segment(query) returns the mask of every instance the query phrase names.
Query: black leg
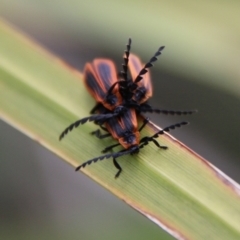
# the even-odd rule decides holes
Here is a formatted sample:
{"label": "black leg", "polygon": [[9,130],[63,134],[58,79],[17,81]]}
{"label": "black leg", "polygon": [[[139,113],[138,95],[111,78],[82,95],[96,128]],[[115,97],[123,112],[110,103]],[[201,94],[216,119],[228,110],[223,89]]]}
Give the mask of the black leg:
{"label": "black leg", "polygon": [[166,146],[162,146],[157,142],[158,141],[153,138],[149,137],[143,137],[140,141],[140,143],[144,143],[142,144],[146,145],[150,142],[152,141],[156,146],[162,149],[166,150],[168,147]]}
{"label": "black leg", "polygon": [[98,129],[95,131],[91,132],[91,134],[96,136],[97,138],[101,139],[111,136],[111,134],[109,133],[105,134],[101,134],[100,130]]}
{"label": "black leg", "polygon": [[103,125],[102,124],[97,124],[97,123],[95,124],[99,125],[100,128],[105,131],[108,132],[107,128],[103,127]]}
{"label": "black leg", "polygon": [[152,139],[153,143],[158,147],[165,150],[169,148],[166,146],[162,146],[158,143],[159,142],[154,139]]}
{"label": "black leg", "polygon": [[82,168],[86,167],[88,165],[92,165],[90,164],[95,163],[102,160],[107,159],[113,158],[113,161],[114,165],[118,170],[117,174],[115,175],[116,179],[120,174],[122,170],[122,169],[118,163],[117,164],[116,158],[129,154],[130,154],[134,153],[132,152],[138,150],[138,147],[134,147],[136,148],[128,149],[129,150],[124,149],[116,153],[110,153],[105,155],[99,156],[95,158],[89,160],[83,163],[77,167],[76,168],[75,170],[77,171]]}
{"label": "black leg", "polygon": [[166,132],[168,132],[175,129],[176,128],[180,128],[181,126],[189,124],[190,123],[183,121],[185,122],[182,122],[175,124],[169,126],[164,128],[165,129],[160,130],[153,135],[154,136],[148,137],[143,137],[140,141],[141,144],[139,145],[139,149],[143,148],[146,145],[151,141],[153,141],[156,146],[163,149],[167,149],[167,147],[165,146],[160,146],[160,144],[154,139],[159,137],[159,135],[162,135]]}
{"label": "black leg", "polygon": [[122,170],[121,166],[119,165],[115,158],[113,158],[113,161],[114,165],[118,170],[118,171],[115,176],[115,178],[118,178]]}
{"label": "black leg", "polygon": [[149,121],[149,118],[144,118],[143,124],[142,125],[139,129],[139,132],[144,128]]}
{"label": "black leg", "polygon": [[98,108],[99,108],[101,104],[97,103],[90,112],[90,114],[94,114]]}
{"label": "black leg", "polygon": [[98,126],[103,130],[108,132],[107,128],[106,128],[101,125]]}
{"label": "black leg", "polygon": [[120,145],[118,142],[117,144],[111,145],[107,147],[103,150],[101,151],[104,153],[105,153],[111,150],[115,147]]}

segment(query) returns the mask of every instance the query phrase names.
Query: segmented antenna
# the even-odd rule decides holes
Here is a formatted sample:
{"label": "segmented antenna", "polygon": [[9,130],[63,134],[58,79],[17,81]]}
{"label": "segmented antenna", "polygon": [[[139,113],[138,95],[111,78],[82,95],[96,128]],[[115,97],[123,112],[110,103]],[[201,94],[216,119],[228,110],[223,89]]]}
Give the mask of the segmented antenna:
{"label": "segmented antenna", "polygon": [[165,46],[161,46],[151,59],[150,59],[148,63],[146,63],[142,70],[139,73],[134,82],[135,83],[136,83],[142,80],[142,76],[148,72],[148,68],[152,67],[153,66],[153,62],[157,61],[158,58],[157,57],[161,55],[161,51],[165,48]]}
{"label": "segmented antenna", "polygon": [[172,115],[190,115],[194,113],[196,113],[199,111],[195,110],[186,110],[182,111],[178,110],[169,110],[159,109],[155,109],[148,105],[144,106],[140,106],[138,110],[145,113],[146,112],[162,114],[169,115],[167,114]]}
{"label": "segmented antenna", "polygon": [[129,154],[132,152],[132,149],[127,150],[125,149],[116,153],[111,153],[97,157],[87,161],[82,164],[75,169],[75,171],[77,171],[82,168],[84,168],[84,167],[93,163],[95,163],[100,160],[100,161],[106,159],[111,158],[109,157],[117,158],[124,155]]}
{"label": "segmented antenna", "polygon": [[144,147],[146,145],[151,141],[152,141],[157,145],[154,138],[158,138],[160,134],[161,135],[165,134],[165,132],[168,132],[175,129],[176,128],[180,128],[181,126],[189,124],[189,122],[184,121],[176,124],[174,124],[169,126],[164,128],[165,129],[160,130],[153,135],[154,136],[149,137],[145,137],[140,140],[140,143],[142,143],[139,147],[139,149]]}
{"label": "segmented antenna", "polygon": [[88,120],[89,122],[94,121],[103,123],[105,121],[110,118],[115,117],[120,114],[116,113],[109,113],[107,114],[100,114],[94,115],[87,117],[84,118],[77,121],[73,123],[64,130],[61,134],[59,138],[59,140],[63,140],[61,139],[65,137],[65,135],[66,135],[75,128],[76,128],[80,125],[84,125]]}
{"label": "segmented antenna", "polygon": [[123,71],[121,71],[121,74],[124,80],[127,81],[127,77],[128,65],[129,58],[131,46],[132,41],[131,38],[129,38],[128,43],[126,46],[127,47],[125,51],[124,50],[125,56],[122,58],[124,59],[124,63],[122,65]]}

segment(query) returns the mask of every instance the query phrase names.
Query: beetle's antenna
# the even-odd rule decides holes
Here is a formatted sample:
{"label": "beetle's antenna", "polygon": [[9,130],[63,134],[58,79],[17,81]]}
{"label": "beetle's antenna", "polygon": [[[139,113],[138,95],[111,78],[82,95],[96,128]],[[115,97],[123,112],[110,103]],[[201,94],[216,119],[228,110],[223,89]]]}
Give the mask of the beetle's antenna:
{"label": "beetle's antenna", "polygon": [[77,128],[80,124],[81,125],[85,124],[88,120],[89,122],[94,121],[104,123],[107,119],[118,116],[120,114],[118,113],[107,113],[105,114],[98,114],[87,117],[84,118],[77,121],[73,123],[64,130],[61,134],[59,138],[59,140],[62,140],[68,133],[69,132],[73,130],[73,128]]}
{"label": "beetle's antenna", "polygon": [[89,160],[83,163],[75,169],[77,171],[82,168],[87,167],[85,166],[89,165],[93,163],[96,163],[97,161],[107,159],[111,157],[113,157],[115,159],[121,156],[132,153],[133,151],[132,147],[131,149],[126,150],[126,149],[120,151],[116,153],[111,153],[97,157]]}
{"label": "beetle's antenna", "polygon": [[127,47],[125,51],[123,52],[125,52],[125,56],[123,57],[124,61],[123,65],[122,63],[123,71],[121,71],[121,74],[124,80],[127,81],[127,77],[128,65],[129,58],[131,46],[132,41],[130,37],[126,46]]}
{"label": "beetle's antenna", "polygon": [[143,148],[146,145],[150,142],[153,141],[155,145],[156,145],[161,148],[165,148],[166,150],[166,147],[164,147],[160,146],[158,142],[154,139],[159,137],[159,135],[162,135],[166,133],[164,132],[168,132],[175,129],[176,128],[180,128],[181,126],[189,124],[189,122],[184,121],[176,124],[174,124],[169,126],[164,128],[165,129],[160,130],[150,137],[143,137],[140,141],[141,145],[139,145],[139,149]]}
{"label": "beetle's antenna", "polygon": [[142,75],[146,74],[148,71],[147,69],[153,66],[153,62],[157,61],[158,58],[156,57],[160,56],[162,51],[165,47],[166,46],[161,46],[151,59],[150,59],[148,63],[147,62],[141,71],[140,71],[138,75],[134,81],[134,83],[136,83],[142,80]]}
{"label": "beetle's antenna", "polygon": [[172,110],[158,109],[152,108],[150,105],[146,104],[142,104],[142,106],[141,104],[137,110],[141,112],[146,112],[162,114],[169,115],[167,114],[172,115],[190,115],[194,113],[195,113],[199,112],[195,109],[196,110],[182,110],[184,111],[178,110]]}

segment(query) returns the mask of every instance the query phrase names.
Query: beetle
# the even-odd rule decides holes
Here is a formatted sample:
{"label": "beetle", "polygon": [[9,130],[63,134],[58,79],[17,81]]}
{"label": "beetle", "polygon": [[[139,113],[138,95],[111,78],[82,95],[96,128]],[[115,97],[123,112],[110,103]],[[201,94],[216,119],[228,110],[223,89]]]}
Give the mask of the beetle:
{"label": "beetle", "polygon": [[[142,126],[138,129],[137,115],[135,109],[129,108],[122,115],[109,118],[105,121],[101,119],[95,121],[96,124],[101,126],[100,127],[108,133],[102,135],[99,129],[91,133],[100,139],[112,136],[118,143],[108,146],[101,152],[105,153],[120,145],[124,148],[124,149],[116,153],[107,154],[87,161],[82,164],[76,168],[76,171],[83,167],[99,160],[103,160],[104,158],[108,158],[113,157],[113,161],[114,165],[118,170],[115,176],[116,179],[120,174],[122,170],[116,159],[117,158],[123,155],[130,154],[134,154],[139,152],[139,150],[152,141],[158,147],[162,149],[167,149],[167,146],[161,146],[155,139],[159,135],[181,126],[189,123],[187,122],[183,122],[172,125],[165,128],[159,131],[150,137],[144,137],[140,140],[140,134],[141,130],[145,127],[149,120],[148,118],[144,118]],[[108,114],[109,110],[102,106],[98,110],[101,116],[103,114]],[[65,130],[65,134],[70,131],[79,124],[74,125],[74,124]]]}
{"label": "beetle", "polygon": [[[188,122],[182,122],[175,124],[169,126],[157,132],[151,137],[144,137],[140,139],[140,134],[141,130],[142,130],[150,120],[145,118],[141,127],[137,130],[137,122],[136,113],[134,109],[128,109],[124,114],[119,117],[115,117],[108,119],[105,123],[105,128],[101,127],[109,132],[106,134],[101,134],[100,130],[97,130],[91,133],[95,135],[100,139],[102,139],[111,136],[116,140],[118,140],[118,143],[108,146],[101,152],[105,153],[120,145],[125,149],[115,153],[111,153],[94,158],[85,162],[80,165],[75,169],[76,171],[100,160],[107,159],[111,157],[113,158],[113,164],[118,170],[116,174],[115,173],[115,178],[118,178],[122,170],[121,166],[119,164],[116,159],[121,156],[129,154],[135,154],[139,152],[141,148],[142,148],[150,142],[152,142],[159,148],[166,150],[167,148],[166,146],[162,146],[155,140],[158,136],[170,131],[172,129],[188,124]],[[99,122],[96,123],[99,124]]]}
{"label": "beetle", "polygon": [[[84,68],[83,74],[84,78],[83,77],[84,83],[88,91],[96,101],[99,104],[103,105],[107,109],[113,111],[117,106],[122,105],[123,101],[122,97],[119,91],[119,85],[114,83],[118,82],[117,81],[117,72],[114,64],[111,60],[107,59],[96,59],[91,63],[87,63]],[[91,112],[95,112],[94,108]]]}
{"label": "beetle", "polygon": [[[197,111],[196,110],[184,111],[179,111],[155,109],[148,105],[147,101],[152,95],[152,85],[148,69],[153,66],[153,62],[156,62],[158,56],[160,56],[164,46],[160,47],[151,59],[144,66],[135,54],[130,54],[131,44],[131,38],[129,38],[124,57],[123,56],[124,62],[122,65],[123,69],[118,75],[114,63],[108,59],[96,59],[91,63],[87,63],[84,68],[84,82],[87,89],[97,103],[90,113],[94,113],[101,105],[113,112],[113,117],[124,112],[129,107],[135,108],[139,112],[151,112],[167,114],[179,114],[177,115],[186,114],[191,114]],[[131,77],[128,77],[128,68],[130,72]],[[117,79],[119,75],[120,80]]]}
{"label": "beetle", "polygon": [[[90,113],[94,113],[103,106],[110,111],[106,113],[95,114],[76,121],[66,128],[60,135],[59,140],[60,140],[70,131],[75,127],[84,124],[88,121],[95,121],[99,123],[100,119],[103,123],[109,119],[123,114],[130,108],[134,108],[138,112],[151,112],[175,115],[183,115],[195,113],[196,110],[179,111],[171,110],[155,109],[146,103],[147,99],[152,96],[152,86],[149,73],[146,69],[150,68],[157,59],[164,47],[160,47],[154,55],[144,67],[139,58],[135,55],[130,53],[131,39],[129,39],[125,53],[123,67],[123,71],[119,74],[122,79],[118,80],[115,66],[111,60],[107,59],[96,59],[91,63],[87,63],[84,68],[84,84],[89,92],[97,102],[97,105],[92,109]],[[128,67],[132,77],[129,78],[127,73]]]}
{"label": "beetle", "polygon": [[[161,114],[182,115],[191,114],[197,112],[197,110],[175,111],[177,110],[166,110],[153,108],[147,103],[148,99],[152,96],[153,92],[150,74],[148,70],[158,58],[156,57],[160,56],[162,51],[166,47],[161,46],[149,61],[144,65],[142,63],[140,59],[137,55],[130,53],[131,40],[130,38],[127,45],[127,49],[125,52],[124,58],[123,71],[120,72],[120,76],[122,76],[121,80],[115,83],[115,85],[120,84],[120,90],[122,96],[123,94],[127,106],[134,107],[138,112],[163,113]],[[131,77],[128,77],[128,69],[129,69]]]}
{"label": "beetle", "polygon": [[[96,59],[91,63],[86,63],[84,70],[84,82],[89,92],[97,101],[97,105],[92,109],[91,113],[98,113],[76,121],[66,128],[61,134],[59,138],[60,140],[71,130],[88,121],[93,121],[109,133],[102,135],[99,130],[92,132],[100,139],[111,135],[118,143],[105,148],[104,153],[121,144],[124,149],[116,153],[107,154],[90,160],[77,167],[77,170],[101,159],[113,157],[113,162],[118,171],[115,177],[119,177],[122,169],[115,159],[123,155],[136,153],[151,141],[158,147],[164,149],[168,148],[161,145],[155,140],[158,136],[171,129],[187,124],[187,122],[178,123],[170,126],[159,131],[150,137],[145,137],[140,139],[140,132],[147,123],[148,119],[145,119],[141,127],[137,130],[137,115],[142,112],[154,112],[168,114],[190,114],[196,111],[177,111],[154,109],[147,104],[147,100],[152,96],[152,86],[148,70],[157,59],[164,47],[160,47],[148,63],[143,66],[139,58],[135,54],[130,54],[131,40],[130,38],[124,56],[123,71],[117,74],[116,69],[112,61],[108,59]],[[130,71],[131,77],[128,76],[128,70]]]}
{"label": "beetle", "polygon": [[[150,60],[144,65],[142,63],[138,57],[130,52],[131,46],[131,38],[128,39],[127,49],[123,58],[124,62],[122,65],[123,69],[120,73],[121,78],[116,85],[119,84],[121,93],[124,97],[127,102],[133,102],[139,105],[145,103],[152,95],[152,85],[148,69],[153,66],[153,63],[158,59],[157,57],[161,55],[162,51],[165,47],[161,46]],[[130,78],[128,75],[128,69],[130,72]]]}
{"label": "beetle", "polygon": [[[108,59],[96,59],[91,63],[87,63],[84,68],[84,84],[89,92],[95,99],[97,103],[90,113],[95,113],[102,106],[111,111],[107,113],[101,114],[96,114],[86,117],[75,122],[65,129],[60,136],[59,141],[74,127],[78,127],[79,125],[84,124],[88,121],[101,121],[103,122],[110,118],[113,118],[126,112],[129,108],[133,108],[137,110],[137,112],[151,112],[175,115],[183,115],[195,113],[196,110],[179,111],[171,110],[155,109],[148,105],[146,101],[152,96],[152,86],[149,73],[147,69],[150,68],[157,59],[164,47],[160,47],[154,55],[144,67],[139,58],[135,54],[130,54],[131,42],[131,38],[129,39],[124,57],[123,70],[119,75],[122,79],[118,80],[116,69],[112,61]],[[132,78],[128,78],[128,67]]]}

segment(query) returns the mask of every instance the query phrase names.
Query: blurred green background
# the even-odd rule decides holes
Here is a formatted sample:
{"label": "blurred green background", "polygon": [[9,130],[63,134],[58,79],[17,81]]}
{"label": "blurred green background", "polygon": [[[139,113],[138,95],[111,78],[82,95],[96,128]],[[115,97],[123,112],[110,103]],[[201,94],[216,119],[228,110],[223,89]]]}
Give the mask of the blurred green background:
{"label": "blurred green background", "polygon": [[[184,1],[98,1],[66,0],[62,1],[32,0],[0,0],[0,16],[19,28],[52,52],[81,71],[86,61],[90,61],[96,57],[106,57],[112,59],[120,66],[125,45],[129,36],[133,38],[132,51],[138,54],[145,63],[160,46],[165,44],[166,48],[151,72],[154,89],[154,96],[150,102],[154,106],[169,109],[198,109],[199,113],[192,116],[178,117],[150,115],[151,119],[162,127],[181,120],[189,120],[191,125],[172,134],[235,180],[240,183],[239,166],[240,132],[239,128],[240,112],[240,2],[235,0],[192,1],[188,0]],[[1,153],[0,182],[0,239],[145,239],[173,239],[173,238],[83,175],[75,173],[74,169],[40,146],[1,121],[0,155]]]}

